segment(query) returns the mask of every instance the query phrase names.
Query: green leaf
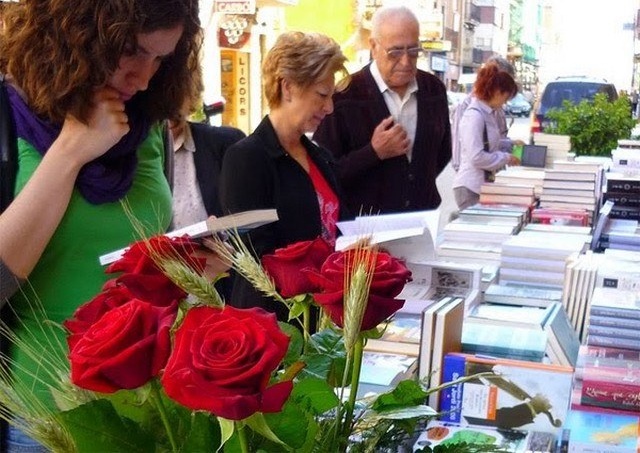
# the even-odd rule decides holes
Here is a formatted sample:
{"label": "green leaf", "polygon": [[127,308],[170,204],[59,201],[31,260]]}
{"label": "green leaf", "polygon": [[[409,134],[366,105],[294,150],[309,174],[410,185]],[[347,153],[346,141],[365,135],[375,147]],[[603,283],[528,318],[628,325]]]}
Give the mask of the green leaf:
{"label": "green leaf", "polygon": [[219,424],[212,415],[202,412],[193,412],[191,418],[190,430],[186,437],[182,443],[180,450],[186,452],[209,451],[213,451],[215,446],[222,446],[222,436]]}
{"label": "green leaf", "polygon": [[382,412],[417,406],[423,404],[426,400],[428,394],[415,380],[403,380],[390,392],[380,395],[372,405],[372,409],[378,412]]}
{"label": "green leaf", "polygon": [[286,322],[279,321],[278,325],[285,334],[289,336],[289,348],[287,349],[287,353],[284,357],[283,362],[285,365],[289,365],[299,360],[302,353],[302,349],[304,345],[304,339],[302,336],[302,332],[295,326]]}
{"label": "green leaf", "polygon": [[264,437],[269,440],[275,443],[284,444],[273,432],[267,423],[264,416],[261,412],[257,412],[252,415],[243,421],[250,427],[250,428]]}
{"label": "green leaf", "polygon": [[338,405],[339,400],[332,387],[328,385],[326,381],[319,379],[310,378],[303,379],[295,383],[290,399],[298,401],[308,406],[309,410],[315,415],[319,415],[324,413]]}
{"label": "green leaf", "polygon": [[309,411],[306,405],[300,401],[296,401],[292,398],[290,398],[279,413],[264,414],[264,417],[268,424],[279,440],[287,446],[270,444],[268,442],[259,446],[266,451],[272,452],[280,449],[291,450],[298,452],[308,452],[312,450],[316,433],[318,429],[316,420],[313,413]]}
{"label": "green leaf", "polygon": [[221,449],[232,436],[234,435],[235,425],[234,421],[225,419],[220,417],[217,417],[220,428],[221,434],[221,442],[220,446],[216,451],[220,451]]}
{"label": "green leaf", "polygon": [[338,332],[332,329],[326,329],[313,335],[310,340],[308,353],[303,355],[302,359],[307,365],[303,371],[301,377],[313,377],[326,380],[331,385],[336,387],[341,385],[344,372],[346,365],[346,353],[343,338]]}
{"label": "green leaf", "polygon": [[113,451],[140,452],[155,452],[157,448],[156,439],[147,432],[143,431],[139,424],[128,418],[120,416],[109,401],[102,399],[86,403],[72,410],[60,413],[61,420],[68,429],[76,443],[78,452]]}
{"label": "green leaf", "polygon": [[436,416],[439,413],[429,406],[425,405],[419,405],[397,409],[387,410],[376,414],[378,418],[393,420],[398,420],[415,418],[432,417]]}
{"label": "green leaf", "polygon": [[304,313],[306,306],[304,303],[299,302],[294,299],[290,299],[292,302],[289,307],[289,320],[295,319],[302,315]]}

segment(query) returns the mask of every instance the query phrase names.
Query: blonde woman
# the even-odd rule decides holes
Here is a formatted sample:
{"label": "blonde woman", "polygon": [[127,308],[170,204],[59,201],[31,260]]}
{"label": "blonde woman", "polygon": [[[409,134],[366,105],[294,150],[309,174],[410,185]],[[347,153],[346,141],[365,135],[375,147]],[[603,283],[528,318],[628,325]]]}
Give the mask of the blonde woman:
{"label": "blonde woman", "polygon": [[[264,60],[262,71],[263,84],[270,111],[253,133],[228,149],[223,162],[220,185],[220,200],[224,214],[253,209],[276,208],[280,221],[253,230],[250,234],[250,245],[259,256],[298,241],[310,240],[320,236],[333,243],[337,233],[336,222],[345,215],[330,153],[313,143],[305,134],[314,132],[325,116],[333,111],[332,95],[336,89],[336,74],[346,75],[346,58],[334,40],[322,34],[290,32],[280,36]],[[236,279],[230,304],[242,307],[259,306],[271,311],[279,311],[275,303],[259,296],[247,281]]]}

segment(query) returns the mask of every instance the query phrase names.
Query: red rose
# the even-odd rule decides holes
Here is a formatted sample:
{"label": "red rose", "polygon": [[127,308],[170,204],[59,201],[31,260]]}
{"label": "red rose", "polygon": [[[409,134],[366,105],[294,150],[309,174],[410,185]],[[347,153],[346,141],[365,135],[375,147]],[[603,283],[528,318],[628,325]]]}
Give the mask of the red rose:
{"label": "red rose", "polygon": [[[361,330],[368,330],[375,327],[394,313],[403,306],[404,301],[395,299],[406,283],[411,280],[411,273],[401,261],[384,252],[378,252],[373,255],[375,261],[369,294],[369,298],[363,319]],[[312,294],[318,304],[322,306],[337,326],[342,327],[343,323],[344,310],[343,306],[345,273],[350,272],[350,267],[354,261],[354,249],[343,252],[337,252],[328,257],[319,272],[308,272],[309,278],[321,288],[323,292]]]}
{"label": "red rose", "polygon": [[92,325],[102,317],[105,313],[134,299],[134,297],[126,286],[114,285],[114,280],[110,280],[103,286],[103,291],[96,296],[90,301],[82,305],[76,310],[72,319],[65,320],[63,324],[71,334],[66,338],[71,351],[77,342]]}
{"label": "red rose", "polygon": [[231,420],[242,420],[257,412],[279,412],[293,388],[290,380],[269,386],[270,377],[286,354],[290,339],[279,328],[275,315],[259,308],[241,309],[226,306],[223,310],[211,307],[196,307],[189,310],[175,335],[174,348],[161,379],[167,395],[179,403],[194,410],[207,410],[215,415]]}
{"label": "red rose", "polygon": [[294,296],[298,294],[312,292],[317,290],[317,286],[312,284],[305,275],[307,274],[299,273],[301,269],[309,268],[318,270],[324,262],[327,257],[332,253],[333,249],[323,238],[318,238],[312,241],[304,241],[295,243],[284,248],[277,249],[274,254],[265,255],[262,259],[262,264],[266,270],[273,279],[282,296],[286,298]]}
{"label": "red rose", "polygon": [[196,258],[192,256],[197,247],[196,243],[186,236],[184,237],[170,238],[163,235],[153,237],[147,241],[138,241],[131,245],[124,253],[122,257],[107,267],[105,271],[107,273],[123,272],[137,274],[163,274],[151,257],[151,253],[164,257],[178,257],[186,262],[197,271],[201,272],[206,264],[206,260],[202,258]]}
{"label": "red rose", "polygon": [[150,275],[125,273],[116,279],[117,285],[126,286],[134,297],[150,303],[156,306],[170,306],[174,301],[184,299],[188,294],[167,277],[163,274]]}
{"label": "red rose", "polygon": [[104,393],[111,393],[123,389],[133,389],[142,386],[159,373],[166,363],[170,353],[171,344],[170,337],[170,329],[176,317],[176,307],[156,307],[144,301],[134,299],[127,303],[114,308],[106,313],[86,331],[82,337],[76,341],[69,355],[72,382],[82,388]]}

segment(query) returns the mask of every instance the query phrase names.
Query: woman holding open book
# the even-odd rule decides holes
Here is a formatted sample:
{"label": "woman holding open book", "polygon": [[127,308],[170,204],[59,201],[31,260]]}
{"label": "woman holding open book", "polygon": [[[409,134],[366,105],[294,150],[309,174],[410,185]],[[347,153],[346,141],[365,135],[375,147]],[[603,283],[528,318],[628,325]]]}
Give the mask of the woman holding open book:
{"label": "woman holding open book", "polygon": [[[229,148],[224,158],[220,184],[220,200],[224,212],[231,213],[254,209],[276,208],[279,218],[277,222],[254,229],[249,234],[249,244],[259,256],[298,241],[311,240],[320,236],[331,243],[335,242],[337,231],[336,222],[345,216],[339,190],[334,173],[331,155],[307,138],[306,134],[314,132],[324,117],[333,111],[332,95],[336,89],[335,78],[337,73],[347,74],[345,66],[346,58],[335,41],[327,36],[315,33],[290,32],[281,34],[265,59],[262,68],[263,84],[270,111],[252,134]],[[279,307],[275,301],[266,300],[244,279],[236,278],[230,304],[241,307],[259,306],[276,313],[286,321],[287,307]]]}
{"label": "woman holding open book", "polygon": [[496,116],[496,112],[510,99],[518,92],[517,84],[511,75],[492,62],[485,65],[479,70],[474,87],[474,96],[460,121],[457,138],[460,151],[460,163],[453,182],[453,189],[456,202],[460,211],[479,202],[481,183],[491,180],[494,172],[506,165],[516,165],[520,163],[519,159],[511,154],[510,143],[508,148],[504,146]]}

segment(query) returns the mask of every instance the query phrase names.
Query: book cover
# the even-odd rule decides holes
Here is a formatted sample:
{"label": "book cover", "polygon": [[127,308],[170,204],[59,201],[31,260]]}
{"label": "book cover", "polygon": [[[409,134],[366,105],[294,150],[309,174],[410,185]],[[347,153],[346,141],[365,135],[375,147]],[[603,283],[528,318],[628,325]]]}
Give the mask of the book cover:
{"label": "book cover", "polygon": [[480,193],[493,194],[518,195],[522,195],[531,197],[534,196],[534,185],[514,184],[500,184],[495,182],[493,183],[483,183],[480,189]]}
{"label": "book cover", "polygon": [[[179,237],[187,235],[193,238],[202,238],[217,233],[228,230],[236,229],[239,231],[249,230],[263,225],[277,221],[278,217],[276,209],[260,209],[240,212],[221,217],[212,216],[203,221],[166,233],[166,237]],[[111,264],[121,258],[127,247],[99,256],[99,261],[101,265]]]}
{"label": "book cover", "polygon": [[570,181],[562,180],[544,179],[542,186],[542,193],[546,189],[561,189],[582,190],[595,191],[595,181]]}
{"label": "book cover", "polygon": [[499,203],[520,205],[529,206],[533,205],[535,198],[533,195],[514,195],[491,193],[480,193],[480,197],[479,199],[480,203]]}
{"label": "book cover", "polygon": [[614,219],[627,219],[640,220],[640,207],[620,206],[615,204],[612,208],[610,213],[610,217]]}
{"label": "book cover", "polygon": [[576,453],[635,453],[640,452],[640,417],[631,414],[627,415],[595,412],[580,410],[571,410],[568,415],[564,426],[570,430],[569,452]]}
{"label": "book cover", "polygon": [[445,369],[452,364],[459,367],[460,357],[465,361],[464,377],[483,372],[494,372],[496,375],[486,375],[455,385],[443,390],[443,400],[451,400],[451,392],[456,392],[459,403],[451,408],[446,420],[466,425],[492,426],[504,429],[527,429],[555,433],[557,429],[562,426],[568,412],[573,374],[573,368],[554,365],[540,364],[531,362],[476,356],[465,354],[449,354],[445,359]]}
{"label": "book cover", "polygon": [[372,338],[367,340],[365,347],[365,351],[373,351],[395,353],[418,356],[421,336],[421,316],[417,314],[397,312],[387,324],[381,337],[376,339]]}
{"label": "book cover", "polygon": [[417,368],[417,357],[403,354],[384,353],[369,351],[365,351],[363,355],[360,379],[360,384],[358,389],[359,397],[371,392],[380,393],[388,391],[397,385],[401,380],[408,379],[415,375]]}
{"label": "book cover", "polygon": [[546,169],[544,177],[545,181],[548,180],[573,181],[596,181],[597,177],[596,173],[591,171],[570,170],[566,170]]}
{"label": "book cover", "polygon": [[623,339],[623,338],[634,339],[640,340],[640,331],[636,328],[627,328],[619,326],[601,326],[590,323],[587,329],[588,335],[599,336],[605,336]]}
{"label": "book cover", "polygon": [[554,309],[552,305],[542,308],[535,306],[522,306],[499,304],[494,304],[485,302],[476,306],[466,318],[465,323],[469,322],[495,325],[502,325],[542,330],[547,319],[551,314]]}
{"label": "book cover", "polygon": [[576,366],[580,345],[580,340],[578,334],[572,325],[566,311],[561,303],[554,303],[552,311],[545,321],[543,328],[547,333],[549,342],[560,345],[558,353],[562,354],[561,360],[561,364],[573,367]]}
{"label": "book cover", "polygon": [[629,329],[637,329],[640,333],[640,319],[614,318],[606,316],[591,315],[589,319],[589,325],[596,327],[615,327]]}

